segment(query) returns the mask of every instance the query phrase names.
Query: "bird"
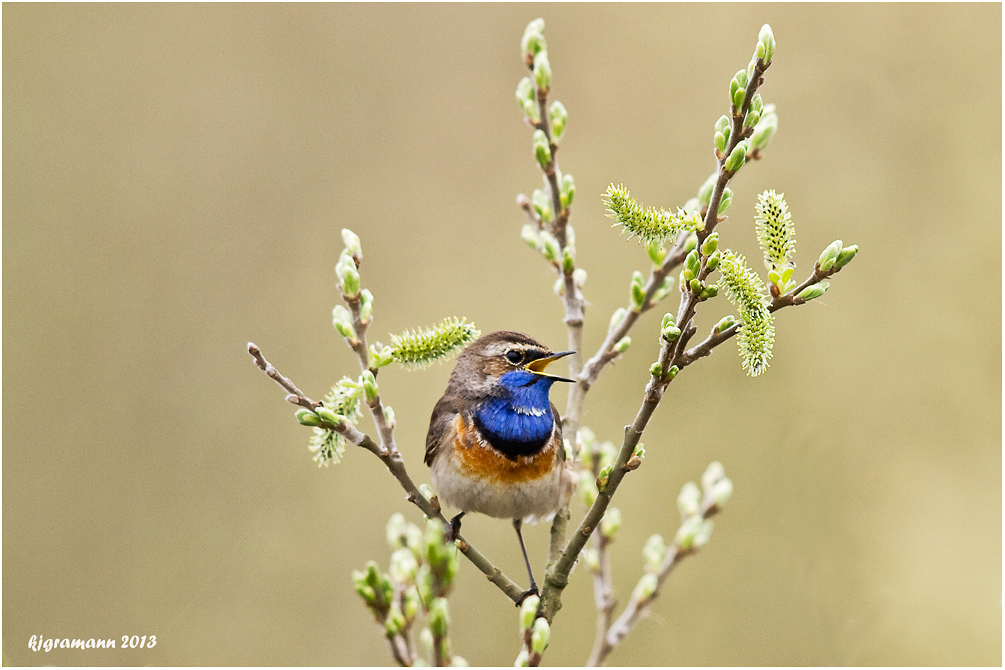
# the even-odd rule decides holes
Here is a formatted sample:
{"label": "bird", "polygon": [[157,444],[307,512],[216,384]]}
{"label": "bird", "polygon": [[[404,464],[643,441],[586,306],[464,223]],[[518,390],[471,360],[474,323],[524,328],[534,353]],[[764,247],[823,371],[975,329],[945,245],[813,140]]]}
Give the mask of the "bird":
{"label": "bird", "polygon": [[448,534],[455,538],[459,532],[461,517],[470,512],[512,520],[528,573],[530,588],[517,599],[517,606],[529,595],[539,595],[522,535],[522,523],[550,518],[569,502],[577,481],[572,466],[566,458],[560,417],[548,394],[554,381],[575,382],[571,379],[548,374],[545,370],[550,363],[576,352],[568,351],[554,352],[530,336],[512,331],[497,331],[478,338],[460,354],[444,393],[432,411],[426,441],[425,464],[431,468],[431,479],[440,501],[461,511],[451,520]]}

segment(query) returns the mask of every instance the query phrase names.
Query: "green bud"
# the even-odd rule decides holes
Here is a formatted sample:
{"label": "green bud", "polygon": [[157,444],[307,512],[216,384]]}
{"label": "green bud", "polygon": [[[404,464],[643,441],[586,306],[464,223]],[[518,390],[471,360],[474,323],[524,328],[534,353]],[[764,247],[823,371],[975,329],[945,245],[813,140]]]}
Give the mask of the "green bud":
{"label": "green bud", "polygon": [[825,281],[822,281],[805,288],[795,297],[807,302],[820,297],[824,294],[829,287],[829,282]]}
{"label": "green bud", "polygon": [[373,294],[367,289],[362,289],[360,293],[360,320],[365,323],[369,323],[371,319],[373,310]]}
{"label": "green bud", "polygon": [[683,245],[684,251],[689,252],[697,248],[698,244],[698,238],[695,233],[691,232],[685,240]]}
{"label": "green bud", "polygon": [[541,49],[546,49],[546,43],[543,36],[543,32],[545,25],[544,18],[538,18],[528,23],[521,40],[521,53],[522,57],[530,56],[532,57],[538,53]]}
{"label": "green bud", "polygon": [[546,135],[542,130],[538,129],[533,133],[532,144],[537,161],[543,170],[550,164],[552,159],[549,143]]}
{"label": "green bud", "polygon": [[710,539],[711,534],[714,527],[714,522],[711,520],[702,520],[693,537],[693,546],[699,548],[707,544]]}
{"label": "green bud", "polygon": [[584,550],[583,555],[583,559],[586,566],[593,572],[599,572],[601,567],[600,565],[599,552],[595,549],[589,548]]}
{"label": "green bud", "polygon": [[550,641],[550,627],[546,619],[542,617],[534,620],[534,627],[531,642],[531,649],[536,654],[542,654],[548,646]]}
{"label": "green bud", "polygon": [[[573,177],[570,173],[563,175],[560,190],[560,202],[564,210],[572,204],[575,193],[575,185]],[[574,235],[570,236],[571,226],[567,226],[567,240],[570,244],[574,243]]]}
{"label": "green bud", "polygon": [[388,365],[394,361],[394,351],[392,347],[383,345],[378,342],[369,346],[370,364],[374,369],[379,369]]}
{"label": "green bud", "polygon": [[575,248],[567,246],[562,249],[562,265],[564,273],[569,274],[573,272],[575,268]]}
{"label": "green bud", "polygon": [[721,154],[725,152],[727,140],[726,134],[716,131],[713,137],[714,141],[714,145],[718,153]]}
{"label": "green bud", "polygon": [[414,586],[404,591],[403,598],[403,606],[402,610],[408,624],[415,620],[420,604],[418,594]]}
{"label": "green bud", "polygon": [[858,253],[858,245],[852,245],[843,248],[839,254],[834,264],[834,269],[840,269],[849,263]]}
{"label": "green bud", "polygon": [[658,378],[662,377],[663,370],[663,366],[660,362],[656,362],[651,365],[649,369],[651,376]]}
{"label": "green bud", "polygon": [[552,102],[549,108],[549,117],[551,122],[553,139],[557,144],[560,140],[564,132],[568,117],[567,111],[563,104],[557,100]]}
{"label": "green bud", "polygon": [[655,240],[646,244],[646,248],[653,265],[657,267],[661,266],[663,262],[668,254],[667,250],[660,241]]}
{"label": "green bud", "polygon": [[554,262],[558,259],[560,252],[560,246],[557,239],[548,231],[541,231],[539,235],[542,243],[541,252],[545,259],[550,262]]}
{"label": "green bud", "polygon": [[537,105],[535,99],[535,91],[533,81],[528,77],[523,77],[518,84],[516,91],[516,98],[526,118],[536,125],[540,120]]}
{"label": "green bud", "polygon": [[407,623],[404,615],[397,604],[393,604],[389,610],[385,622],[385,633],[388,638],[392,638],[401,633]]}
{"label": "green bud", "polygon": [[703,300],[711,299],[717,296],[718,292],[718,287],[715,285],[711,285],[705,287],[700,290],[699,297]]}
{"label": "green bud", "polygon": [[751,145],[755,148],[763,151],[768,145],[778,129],[778,116],[773,112],[764,111],[761,115],[760,119],[754,127],[754,131],[750,139]]}
{"label": "green bud", "polygon": [[413,553],[408,548],[400,548],[393,552],[390,559],[389,571],[393,581],[405,585],[411,585],[415,580],[418,570],[418,563]]}
{"label": "green bud", "polygon": [[678,366],[674,365],[668,370],[667,375],[669,380],[674,379],[679,372]]}
{"label": "green bud", "polygon": [[419,486],[419,491],[422,496],[429,502],[435,495],[435,493],[431,487],[427,484],[424,483]]}
{"label": "green bud", "polygon": [[760,118],[760,112],[755,109],[749,109],[745,116],[743,126],[745,129],[750,128],[756,125]]}
{"label": "green bud", "polygon": [[604,491],[613,470],[613,463],[606,463],[601,470],[596,481],[597,487],[599,492]]}
{"label": "green bud", "polygon": [[718,215],[723,215],[728,209],[731,203],[732,195],[732,191],[728,187],[724,189],[719,205],[718,211]]}
{"label": "green bud", "polygon": [[613,313],[610,320],[609,325],[609,331],[614,329],[623,322],[628,313],[626,309],[619,307]]}
{"label": "green bud", "polygon": [[[702,207],[707,207],[710,201],[713,190],[718,178],[718,172],[713,172],[706,180],[699,189],[697,197]],[[723,146],[722,152],[724,150],[725,144]]]}
{"label": "green bud", "polygon": [[683,519],[683,520],[675,536],[675,542],[681,549],[686,550],[690,549],[694,544],[695,536],[702,530],[703,524],[703,518],[696,514]]}
{"label": "green bud", "polygon": [[535,595],[530,595],[524,599],[520,609],[520,628],[519,632],[522,637],[523,632],[532,628],[535,620],[540,602],[540,598]]}
{"label": "green bud", "polygon": [[374,374],[369,370],[365,370],[361,376],[361,382],[364,389],[365,396],[368,403],[373,403],[377,398],[379,394],[379,390]]}
{"label": "green bud", "polygon": [[348,310],[343,305],[338,305],[333,308],[333,323],[337,331],[344,337],[348,339],[356,339],[356,334],[352,322],[352,318]]}
{"label": "green bud", "polygon": [[643,556],[645,560],[647,571],[654,573],[658,572],[666,555],[667,549],[665,542],[662,536],[658,534],[653,534],[647,541],[643,549]]}
{"label": "green bud", "polygon": [[731,127],[731,122],[730,118],[726,115],[721,115],[717,120],[715,124],[714,129],[716,131],[727,135]]}
{"label": "green bud", "polygon": [[706,269],[710,272],[715,271],[718,267],[721,260],[721,253],[718,249],[710,255],[706,261]]}
{"label": "green bud", "polygon": [[343,257],[336,266],[336,272],[339,282],[340,287],[344,295],[350,298],[354,298],[358,295],[360,286],[360,278],[354,261],[348,257]]}
{"label": "green bud", "polygon": [[601,532],[607,539],[612,539],[622,525],[622,515],[619,509],[614,507],[609,507],[605,513],[601,521]]}
{"label": "green bud", "polygon": [[354,258],[361,259],[362,255],[361,242],[359,236],[349,229],[343,228],[340,232],[346,248]]}
{"label": "green bud", "polygon": [[714,483],[709,493],[709,495],[718,507],[723,508],[733,493],[733,483],[728,477],[724,477]]}
{"label": "green bud", "polygon": [[731,173],[735,173],[742,167],[745,162],[746,158],[747,145],[746,141],[740,141],[734,148],[725,162],[725,169]]}
{"label": "green bud", "polygon": [[715,333],[720,333],[736,324],[735,316],[729,315],[722,318],[716,325],[714,329]]}
{"label": "green bud", "polygon": [[631,303],[634,311],[640,311],[645,305],[646,297],[646,293],[644,289],[644,279],[640,271],[635,270],[633,274],[631,286]]}
{"label": "green bud", "polygon": [[755,94],[752,98],[750,108],[757,111],[760,114],[763,110],[763,104],[761,95],[759,93],[755,93]]}
{"label": "green bud", "polygon": [[688,482],[682,488],[678,496],[677,501],[678,509],[682,518],[686,518],[698,513],[700,509],[702,494],[698,486],[693,482]]}
{"label": "green bud", "polygon": [[552,210],[551,201],[550,197],[543,191],[536,188],[532,195],[532,206],[535,211],[541,218],[544,222],[548,223],[552,222],[554,218],[554,214]]}
{"label": "green bud", "polygon": [[[775,41],[772,30],[768,24],[764,24],[759,32],[758,45],[758,55],[767,65],[772,59],[775,48]],[[761,52],[763,48],[763,56]]]}
{"label": "green bud", "polygon": [[351,574],[354,588],[359,595],[363,598],[367,605],[372,606],[376,603],[376,595],[373,588],[368,585],[365,572],[357,570],[353,570]]}
{"label": "green bud", "polygon": [[646,573],[640,579],[632,593],[632,597],[634,601],[641,603],[646,601],[653,597],[658,586],[658,579],[656,575],[652,573]]}
{"label": "green bud", "polygon": [[400,513],[393,513],[386,526],[386,539],[389,546],[392,550],[396,550],[404,546],[405,537],[407,532],[407,523],[404,516]]}
{"label": "green bud", "polygon": [[737,110],[741,109],[745,98],[748,81],[748,75],[746,70],[739,70],[732,80],[730,86],[730,97],[733,104]]}
{"label": "green bud", "polygon": [[297,411],[295,415],[299,423],[306,426],[320,426],[322,422],[321,418],[313,412],[305,408],[302,408]]}
{"label": "green bud", "polygon": [[724,469],[721,463],[717,461],[713,461],[708,466],[702,476],[701,480],[703,489],[707,494],[714,484],[720,480],[725,476]]}
{"label": "green bud", "polygon": [[587,277],[587,271],[582,268],[576,268],[573,272],[572,278],[574,283],[578,288],[582,289],[585,284]]}
{"label": "green bud", "polygon": [[818,262],[818,266],[821,271],[828,271],[833,267],[843,248],[841,240],[835,240],[821,252]]}
{"label": "green bud", "polygon": [[[332,426],[338,426],[347,421],[345,417],[337,414],[330,409],[322,405],[317,408],[315,412],[320,419],[325,423]],[[308,410],[302,410],[306,412]]]}
{"label": "green bud", "polygon": [[514,667],[529,667],[529,654],[528,650],[524,646],[520,651],[514,663]]}
{"label": "green bud", "polygon": [[670,326],[663,329],[660,335],[668,342],[672,342],[679,338],[681,334],[680,329],[675,326]]}
{"label": "green bud", "polygon": [[430,605],[428,615],[428,620],[430,629],[435,638],[441,638],[445,636],[449,625],[449,620],[447,599],[443,597],[439,597],[433,599]]}
{"label": "green bud", "polygon": [[697,249],[690,251],[685,260],[684,266],[685,272],[685,276],[689,282],[699,274],[700,270],[700,259]]}
{"label": "green bud", "polygon": [[420,631],[419,638],[420,643],[427,652],[431,654],[434,646],[434,642],[432,634],[427,626]]}
{"label": "green bud", "polygon": [[533,72],[536,85],[539,90],[546,91],[550,89],[552,72],[546,50],[539,50],[534,58]]}
{"label": "green bud", "polygon": [[675,318],[673,314],[668,312],[664,316],[661,323],[661,328],[664,329],[675,325]]}
{"label": "green bud", "polygon": [[712,232],[701,245],[701,254],[705,256],[711,256],[711,254],[715,253],[718,247],[719,235],[717,232]]}

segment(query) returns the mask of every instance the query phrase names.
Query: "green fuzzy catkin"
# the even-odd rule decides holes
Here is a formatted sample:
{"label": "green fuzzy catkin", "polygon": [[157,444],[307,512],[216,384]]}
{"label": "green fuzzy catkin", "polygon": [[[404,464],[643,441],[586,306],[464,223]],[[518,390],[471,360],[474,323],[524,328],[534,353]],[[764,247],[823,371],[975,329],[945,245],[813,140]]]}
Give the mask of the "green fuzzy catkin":
{"label": "green fuzzy catkin", "polygon": [[791,215],[783,194],[778,194],[773,190],[767,190],[759,195],[755,207],[755,222],[756,234],[767,267],[780,270],[789,263],[795,252],[795,233]]}
{"label": "green fuzzy catkin", "polygon": [[426,368],[434,362],[454,355],[477,338],[481,333],[473,324],[463,319],[451,317],[431,329],[408,331],[399,335],[392,335],[391,346],[395,360],[408,369],[414,370]]}
{"label": "green fuzzy catkin", "polygon": [[700,223],[700,219],[695,213],[688,213],[679,207],[675,213],[665,209],[650,207],[644,208],[631,195],[629,191],[623,184],[615,186],[612,182],[603,196],[604,202],[608,209],[608,216],[614,219],[632,235],[636,235],[646,244],[674,239],[683,230],[695,230]]}
{"label": "green fuzzy catkin", "polygon": [[768,307],[764,291],[765,287],[759,276],[752,270],[746,267],[745,258],[728,250],[724,250],[719,268],[722,275],[718,285],[730,301],[740,311],[741,325],[737,337],[739,351],[743,361],[742,366],[750,376],[757,376],[767,369],[774,338],[773,319]]}

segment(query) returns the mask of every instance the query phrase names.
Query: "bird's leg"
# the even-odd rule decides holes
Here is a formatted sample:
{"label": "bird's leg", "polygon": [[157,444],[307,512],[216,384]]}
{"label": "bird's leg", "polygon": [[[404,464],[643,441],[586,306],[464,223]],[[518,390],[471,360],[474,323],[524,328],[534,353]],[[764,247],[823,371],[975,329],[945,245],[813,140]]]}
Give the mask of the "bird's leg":
{"label": "bird's leg", "polygon": [[513,525],[516,530],[528,573],[530,582],[530,588],[519,596],[515,604],[519,607],[526,598],[531,595],[539,595],[538,589],[531,568],[521,531],[522,523],[522,519],[513,519]]}
{"label": "bird's leg", "polygon": [[446,537],[447,543],[451,544],[456,540],[460,533],[461,525],[461,518],[467,513],[462,511],[451,519],[448,526]]}

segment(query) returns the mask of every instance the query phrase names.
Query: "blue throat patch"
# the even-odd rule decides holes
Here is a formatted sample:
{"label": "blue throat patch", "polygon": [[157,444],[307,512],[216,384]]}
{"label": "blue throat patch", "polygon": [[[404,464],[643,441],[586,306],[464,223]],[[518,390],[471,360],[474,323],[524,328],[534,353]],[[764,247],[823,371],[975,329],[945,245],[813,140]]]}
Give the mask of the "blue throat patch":
{"label": "blue throat patch", "polygon": [[554,380],[523,370],[513,370],[499,377],[498,394],[484,401],[474,409],[475,423],[487,441],[497,450],[512,461],[519,456],[536,454],[547,444],[553,429],[554,419],[549,398],[549,392]]}

